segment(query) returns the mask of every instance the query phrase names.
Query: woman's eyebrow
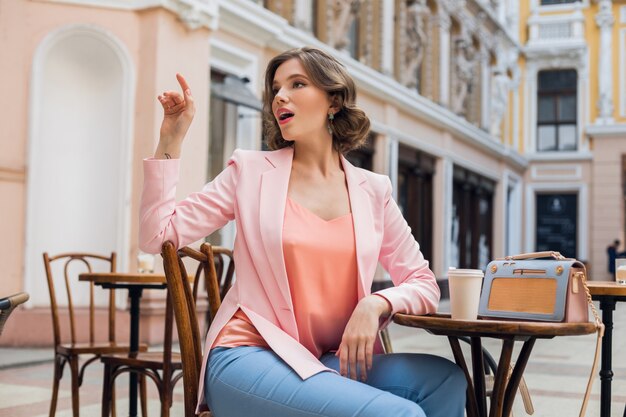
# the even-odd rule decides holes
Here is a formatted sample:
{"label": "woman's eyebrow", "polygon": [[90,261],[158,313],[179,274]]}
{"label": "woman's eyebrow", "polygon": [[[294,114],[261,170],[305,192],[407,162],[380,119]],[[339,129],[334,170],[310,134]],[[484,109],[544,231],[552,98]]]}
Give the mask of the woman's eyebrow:
{"label": "woman's eyebrow", "polygon": [[[294,74],[293,74],[288,77],[287,77],[286,81],[288,81],[294,78],[299,78],[297,77],[303,78],[307,80],[309,79],[305,76],[305,75],[297,73],[296,73]],[[275,86],[277,83],[277,81],[274,81],[272,85],[273,86]]]}

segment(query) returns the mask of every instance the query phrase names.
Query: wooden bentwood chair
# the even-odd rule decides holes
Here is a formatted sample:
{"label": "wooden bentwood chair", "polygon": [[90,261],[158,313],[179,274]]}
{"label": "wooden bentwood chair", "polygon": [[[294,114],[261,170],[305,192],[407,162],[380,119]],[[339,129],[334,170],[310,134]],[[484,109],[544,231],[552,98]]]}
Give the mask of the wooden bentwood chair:
{"label": "wooden bentwood chair", "polygon": [[[139,374],[143,380],[147,376],[154,381],[158,389],[161,405],[161,417],[168,417],[173,403],[173,391],[176,384],[180,379],[184,378],[187,360],[182,352],[181,342],[181,353],[172,351],[173,324],[176,306],[173,302],[168,278],[168,294],[166,303],[164,343],[164,351],[156,352],[141,352],[133,358],[126,355],[106,355],[102,357],[102,361],[105,365],[105,373],[103,391],[102,417],[108,417],[111,405],[111,394],[115,378],[125,372],[134,372]],[[212,284],[211,280],[216,276],[216,268],[220,271],[224,285],[224,293],[230,287],[234,270],[231,251],[224,248],[213,248],[220,254],[215,257],[209,257],[202,251],[211,246],[204,244],[199,252],[190,248],[182,248],[179,252],[181,257],[187,257],[199,262],[191,281],[185,271],[185,287],[189,290],[194,309],[202,281],[204,280],[210,307],[216,302],[211,297]],[[147,415],[145,396],[145,385],[142,385],[142,406],[143,416]],[[207,315],[207,323],[213,317],[211,309]],[[216,298],[220,300],[219,283]],[[168,268],[164,260],[166,275],[168,274]],[[226,259],[231,261],[227,266]],[[195,321],[197,327],[197,319],[194,314]],[[211,264],[209,269],[207,262]]]}
{"label": "wooden bentwood chair", "polygon": [[8,297],[0,298],[0,335],[1,335],[5,324],[9,316],[16,307],[25,302],[29,299],[29,294],[23,292],[18,293]]}
{"label": "wooden bentwood chair", "polygon": [[[92,272],[92,265],[97,263],[104,264],[113,273],[116,268],[116,254],[112,253],[108,256],[84,253],[66,253],[51,257],[45,252],[43,258],[49,291],[53,325],[55,358],[52,395],[49,416],[53,417],[56,413],[59,384],[62,377],[65,364],[69,364],[71,375],[73,417],[79,417],[79,388],[82,384],[85,368],[105,354],[118,353],[127,353],[131,350],[128,344],[118,344],[115,339],[115,291],[109,290],[108,308],[108,340],[104,342],[96,342],[95,338],[96,314],[94,283],[79,283],[78,278],[79,273],[69,269],[76,264],[84,268],[86,272]],[[69,321],[70,343],[65,342],[61,330],[61,321],[53,271],[55,265],[62,266],[63,270],[65,292],[67,296],[67,307],[69,315]],[[75,313],[76,308],[72,297],[74,285],[75,282],[84,290],[88,285],[89,303],[89,321],[88,326],[78,325]],[[79,368],[79,358],[85,355],[95,355],[90,358]],[[146,345],[140,346],[140,350],[146,350]],[[74,289],[74,294],[79,292]],[[87,329],[89,333],[85,336]]]}
{"label": "wooden bentwood chair", "polygon": [[[202,361],[202,341],[196,314],[195,298],[188,283],[187,269],[183,261],[185,257],[195,260],[197,264],[197,271],[203,271],[207,288],[210,316],[214,317],[221,303],[220,291],[215,264],[213,248],[207,243],[203,243],[199,251],[185,247],[177,251],[174,245],[168,241],[163,244],[162,253],[169,294],[171,299],[178,332],[183,368],[184,400],[185,417],[196,417],[195,411],[198,393]],[[205,417],[212,414],[205,412]]]}

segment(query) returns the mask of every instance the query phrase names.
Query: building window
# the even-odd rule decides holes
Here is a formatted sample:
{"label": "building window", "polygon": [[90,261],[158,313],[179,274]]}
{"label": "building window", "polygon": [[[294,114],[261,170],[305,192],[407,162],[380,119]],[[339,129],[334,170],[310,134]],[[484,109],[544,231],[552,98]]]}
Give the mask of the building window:
{"label": "building window", "polygon": [[538,90],[537,139],[537,151],[571,151],[577,149],[577,74],[575,70],[559,70],[557,71],[541,71],[538,75]]}
{"label": "building window", "polygon": [[541,5],[549,5],[562,4],[575,3],[580,2],[580,0],[541,0]]}
{"label": "building window", "polygon": [[[246,136],[250,128],[250,121],[261,118],[262,104],[247,85],[248,79],[235,76],[213,68],[210,73],[211,81],[209,120],[209,146],[207,179],[210,180],[216,177],[224,168],[229,157],[237,147],[250,147],[249,143],[243,142],[237,137]],[[222,244],[222,230],[214,232],[208,240],[211,244],[218,245]]]}
{"label": "building window", "polygon": [[453,205],[450,256],[450,266],[460,268],[472,268],[485,269],[492,256],[493,228],[493,197],[495,186],[494,182],[475,173],[459,167],[455,167],[453,177]]}
{"label": "building window", "polygon": [[567,194],[536,194],[536,251],[555,251],[559,252],[566,257],[577,258],[577,215],[578,195],[569,193]]}
{"label": "building window", "polygon": [[430,268],[434,269],[432,248],[433,230],[433,180],[435,161],[433,157],[408,146],[400,145],[398,163],[398,204],[403,215],[411,229],[413,236],[420,245],[420,249],[425,257],[430,263]]}

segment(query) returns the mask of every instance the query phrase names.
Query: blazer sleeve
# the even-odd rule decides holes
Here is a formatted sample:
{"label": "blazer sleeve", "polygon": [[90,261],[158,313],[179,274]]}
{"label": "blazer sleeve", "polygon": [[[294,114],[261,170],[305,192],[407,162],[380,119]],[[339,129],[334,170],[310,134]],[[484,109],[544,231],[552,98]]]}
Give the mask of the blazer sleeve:
{"label": "blazer sleeve", "polygon": [[194,193],[177,203],[175,197],[179,177],[180,159],[168,160],[147,159],[143,161],[144,175],[144,185],[140,203],[139,246],[142,251],[155,254],[160,252],[162,243],[169,240],[178,248],[194,242],[212,233],[234,218],[235,193],[238,177],[238,151],[235,151],[224,170],[210,182],[203,187],[202,191]]}
{"label": "blazer sleeve", "polygon": [[384,205],[384,220],[382,244],[379,256],[379,263],[388,271],[395,286],[374,293],[381,296],[388,300],[392,308],[391,316],[396,313],[421,314],[428,314],[436,311],[440,297],[440,291],[434,275],[419,248],[419,244],[415,240],[407,223],[392,196],[392,189],[390,179],[386,177],[387,188],[385,192]]}

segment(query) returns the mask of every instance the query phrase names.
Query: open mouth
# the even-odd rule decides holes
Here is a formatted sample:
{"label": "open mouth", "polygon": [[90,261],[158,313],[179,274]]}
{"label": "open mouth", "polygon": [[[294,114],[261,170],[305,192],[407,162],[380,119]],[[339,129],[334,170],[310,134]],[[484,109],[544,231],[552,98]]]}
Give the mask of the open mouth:
{"label": "open mouth", "polygon": [[282,124],[286,123],[294,117],[294,114],[289,112],[284,112],[279,115],[278,118],[279,123]]}

